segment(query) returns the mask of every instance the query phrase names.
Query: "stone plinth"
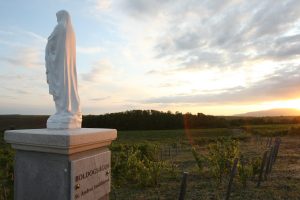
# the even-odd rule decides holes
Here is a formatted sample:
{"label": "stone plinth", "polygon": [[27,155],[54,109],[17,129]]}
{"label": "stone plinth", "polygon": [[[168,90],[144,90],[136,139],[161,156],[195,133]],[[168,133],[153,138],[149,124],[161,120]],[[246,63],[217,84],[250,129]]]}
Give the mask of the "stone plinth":
{"label": "stone plinth", "polygon": [[61,130],[45,129],[10,130],[5,132],[5,141],[11,144],[16,151],[14,169],[15,176],[14,195],[15,200],[54,200],[63,200],[74,199],[79,200],[108,199],[110,190],[110,152],[107,147],[117,136],[117,131],[113,129],[63,129]]}

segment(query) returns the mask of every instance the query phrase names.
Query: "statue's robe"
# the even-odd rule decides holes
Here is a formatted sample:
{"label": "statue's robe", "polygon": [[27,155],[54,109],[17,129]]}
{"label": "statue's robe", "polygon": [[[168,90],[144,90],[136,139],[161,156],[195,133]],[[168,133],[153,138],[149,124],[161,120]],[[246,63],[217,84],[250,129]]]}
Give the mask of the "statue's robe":
{"label": "statue's robe", "polygon": [[[58,23],[54,30],[48,38],[48,42],[46,48],[46,54],[45,58],[46,62],[46,67],[47,81],[49,85],[49,93],[52,95],[55,102],[56,110],[56,119],[58,116],[61,120],[63,117],[72,118],[72,116],[77,115],[81,117],[79,97],[77,87],[76,57],[76,49],[75,34],[72,27],[70,19],[66,18],[69,16],[62,16],[66,19],[61,19]],[[53,120],[55,116],[52,117]]]}

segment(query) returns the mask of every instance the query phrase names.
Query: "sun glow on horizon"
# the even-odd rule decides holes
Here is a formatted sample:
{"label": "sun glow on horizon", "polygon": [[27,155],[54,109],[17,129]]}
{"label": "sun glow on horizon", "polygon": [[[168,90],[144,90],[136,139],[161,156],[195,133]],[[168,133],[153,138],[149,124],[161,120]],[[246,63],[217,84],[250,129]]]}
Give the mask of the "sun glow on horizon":
{"label": "sun glow on horizon", "polygon": [[266,108],[268,109],[285,108],[290,108],[300,110],[300,99],[294,99],[292,100],[281,101],[277,101],[271,102],[266,104]]}
{"label": "sun glow on horizon", "polygon": [[227,106],[221,105],[204,105],[206,106],[201,105],[187,104],[180,106],[168,106],[163,108],[163,109],[159,107],[156,109],[160,109],[164,111],[168,111],[169,110],[174,112],[177,111],[184,113],[189,112],[193,114],[202,113],[207,114],[205,115],[225,116],[229,116],[233,115],[259,111],[275,109],[296,109],[300,111],[300,99],[294,99],[290,100],[280,101],[275,101],[260,103],[256,103],[245,105],[244,104],[238,105],[225,105]]}

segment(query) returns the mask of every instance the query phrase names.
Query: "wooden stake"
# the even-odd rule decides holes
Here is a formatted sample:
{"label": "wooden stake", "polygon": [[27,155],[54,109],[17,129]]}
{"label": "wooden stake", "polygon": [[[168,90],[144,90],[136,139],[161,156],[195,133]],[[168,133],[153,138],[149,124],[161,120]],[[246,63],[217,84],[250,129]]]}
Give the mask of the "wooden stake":
{"label": "wooden stake", "polygon": [[280,138],[276,138],[275,143],[276,141],[276,147],[275,151],[274,164],[276,162],[277,156],[278,154],[281,141]]}
{"label": "wooden stake", "polygon": [[263,156],[260,170],[259,178],[257,183],[257,187],[260,187],[260,184],[262,180],[263,172],[264,170],[267,157],[267,155],[268,151],[265,151]]}
{"label": "wooden stake", "polygon": [[187,180],[188,172],[185,172],[184,171],[182,180],[181,185],[179,197],[179,200],[184,200],[186,192],[187,182]]}
{"label": "wooden stake", "polygon": [[273,148],[272,146],[269,152],[269,155],[267,159],[266,170],[265,169],[264,179],[267,180],[267,177],[269,173],[270,169],[271,162],[272,158],[272,154]]}
{"label": "wooden stake", "polygon": [[227,200],[229,199],[231,191],[233,180],[236,173],[236,170],[238,162],[238,158],[235,158],[231,172],[230,177],[230,178],[227,190],[226,199]]}
{"label": "wooden stake", "polygon": [[274,162],[275,152],[275,146],[272,146],[270,154],[270,163],[268,173],[271,173]]}

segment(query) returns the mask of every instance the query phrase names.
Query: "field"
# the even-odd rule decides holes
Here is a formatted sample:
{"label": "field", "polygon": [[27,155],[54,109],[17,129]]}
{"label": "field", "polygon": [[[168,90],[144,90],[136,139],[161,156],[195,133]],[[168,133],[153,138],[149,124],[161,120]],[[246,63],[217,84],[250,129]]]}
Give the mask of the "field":
{"label": "field", "polygon": [[[113,155],[112,162],[112,191],[110,197],[111,200],[118,199],[124,200],[145,199],[178,199],[183,172],[188,172],[187,185],[185,199],[225,199],[229,176],[224,174],[224,178],[220,182],[211,172],[212,165],[206,160],[203,161],[203,167],[201,171],[193,153],[193,149],[204,158],[209,157],[210,146],[222,138],[230,138],[230,140],[238,141],[238,147],[241,155],[247,158],[261,158],[264,152],[268,148],[267,144],[271,137],[280,137],[281,143],[277,159],[271,172],[258,189],[256,186],[258,177],[248,177],[246,187],[242,184],[241,179],[236,176],[233,181],[232,190],[230,199],[241,199],[245,200],[260,199],[300,199],[300,138],[299,129],[300,125],[264,125],[262,126],[251,126],[235,128],[205,129],[179,130],[145,131],[118,131],[118,139],[114,141],[111,148]],[[148,162],[153,164],[157,163],[160,165],[153,165],[151,173],[156,173],[155,180],[146,182],[151,174],[144,174],[140,180],[133,176],[138,174],[124,172],[125,169],[121,169],[122,173],[117,173],[116,167],[119,159],[124,158],[126,167],[130,159],[138,157],[132,157],[136,152],[132,150],[123,155],[125,149],[140,145],[142,148],[147,147],[155,147],[153,158],[156,162]],[[12,150],[2,142],[0,160],[1,168],[0,175],[1,180],[0,199],[10,199],[9,193],[12,182],[8,180],[11,176],[7,170],[11,170],[12,166]],[[143,166],[138,159],[129,164],[136,170],[143,170]],[[6,193],[4,197],[4,188]]]}
{"label": "field", "polygon": [[[252,126],[242,129],[209,129],[187,130],[146,131],[120,131],[118,134],[118,140],[113,143],[128,144],[148,143],[156,144],[161,148],[160,153],[164,160],[168,161],[176,166],[174,172],[162,174],[158,185],[151,187],[138,187],[134,185],[126,184],[118,187],[114,185],[111,199],[178,199],[182,175],[184,171],[189,172],[187,183],[186,199],[225,199],[228,180],[219,183],[209,174],[209,169],[205,169],[200,172],[191,150],[192,145],[197,147],[198,152],[207,155],[207,145],[214,142],[218,137],[231,137],[239,140],[241,151],[248,155],[262,156],[269,138],[268,135],[279,135],[282,141],[276,163],[272,171],[267,180],[263,182],[259,188],[256,187],[257,180],[249,181],[245,189],[238,181],[234,179],[232,193],[230,199],[241,199],[245,200],[249,199],[300,199],[300,135],[292,135],[284,134],[283,131],[287,131],[294,127],[300,127],[297,125],[266,125],[264,126]],[[177,156],[174,146],[177,143]],[[171,156],[169,156],[169,148],[171,152]]]}

